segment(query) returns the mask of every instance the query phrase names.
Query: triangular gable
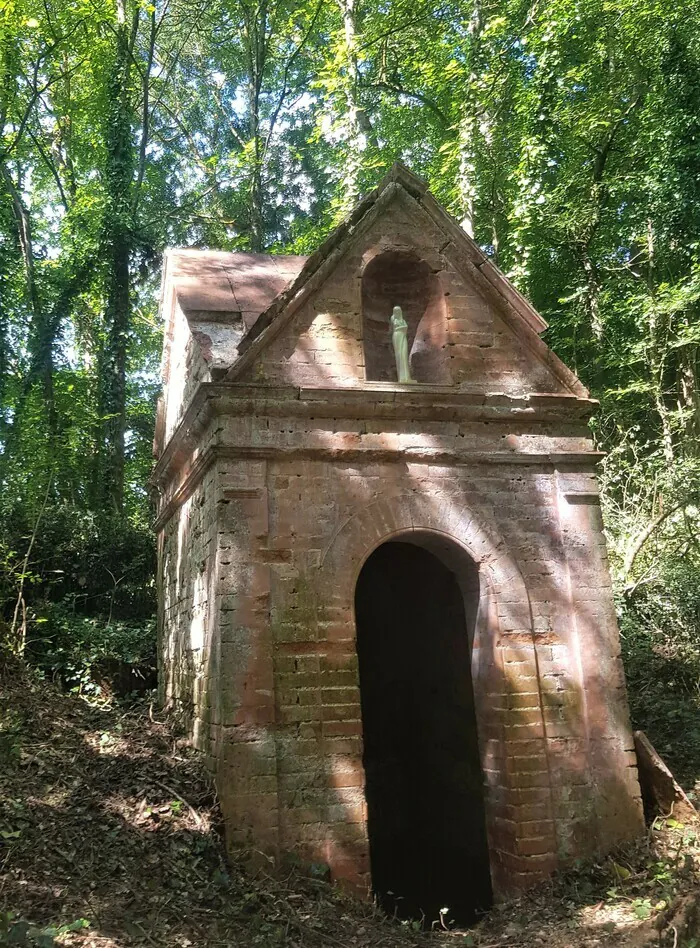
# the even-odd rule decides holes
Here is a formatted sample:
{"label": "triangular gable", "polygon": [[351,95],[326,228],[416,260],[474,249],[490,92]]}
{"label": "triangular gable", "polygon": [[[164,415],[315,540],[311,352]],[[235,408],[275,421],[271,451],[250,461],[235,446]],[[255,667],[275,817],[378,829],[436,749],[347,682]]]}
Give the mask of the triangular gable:
{"label": "triangular gable", "polygon": [[589,393],[578,379],[539,337],[548,326],[543,319],[428,191],[427,184],[397,162],[378,187],[358,204],[354,211],[336,228],[322,245],[307,261],[294,282],[274,300],[239,343],[239,358],[225,378],[231,381],[242,376],[268,348],[294,316],[330,278],[348,253],[356,246],[397,200],[417,224],[430,222],[443,239],[438,251],[451,259],[454,266],[494,309],[516,339],[568,392],[587,399]]}

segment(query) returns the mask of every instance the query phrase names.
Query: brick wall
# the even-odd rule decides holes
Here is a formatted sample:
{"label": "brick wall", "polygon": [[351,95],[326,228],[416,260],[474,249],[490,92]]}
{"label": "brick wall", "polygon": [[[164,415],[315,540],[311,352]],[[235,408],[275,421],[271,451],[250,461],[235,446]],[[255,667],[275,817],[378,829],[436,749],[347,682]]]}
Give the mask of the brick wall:
{"label": "brick wall", "polygon": [[[522,421],[522,405],[456,396],[416,393],[400,411],[389,392],[368,399],[357,394],[221,387],[208,400],[218,405],[198,443],[211,446],[211,464],[201,482],[164,527],[164,646],[167,693],[197,706],[197,741],[210,752],[232,844],[329,864],[335,877],[366,888],[368,867],[361,724],[353,607],[355,582],[364,559],[384,540],[408,532],[444,539],[456,573],[460,556],[470,556],[479,566],[481,598],[472,658],[494,888],[501,894],[528,885],[559,865],[635,835],[642,823],[612,601],[591,461],[579,453],[589,446],[584,419],[573,417],[566,399],[533,410],[533,420]],[[207,614],[205,644],[198,635]]]}
{"label": "brick wall", "polygon": [[[361,566],[386,539],[409,536],[438,555],[460,577],[467,559],[479,568],[479,607],[471,656],[492,878],[498,896],[521,889],[562,865],[635,836],[643,825],[615,618],[587,420],[595,405],[517,316],[507,298],[495,299],[481,270],[415,200],[400,194],[370,226],[359,227],[325,280],[246,351],[231,382],[207,383],[188,341],[171,340],[171,418],[168,439],[153,477],[161,492],[159,507],[162,659],[164,695],[188,712],[194,737],[214,768],[230,845],[329,865],[333,875],[366,892],[369,872],[359,681],[355,640],[354,591]],[[379,319],[372,281],[362,281],[385,253],[415,256],[425,263],[432,287],[414,328],[436,377],[413,387],[366,379],[367,316]]]}
{"label": "brick wall", "polygon": [[215,502],[216,492],[216,477],[213,468],[203,478],[190,495],[164,524],[159,543],[159,646],[161,698],[169,706],[177,706],[188,720],[196,741],[202,746],[202,737],[207,735],[212,676],[216,674],[211,667],[216,635],[216,594],[212,585],[216,572],[217,515]]}

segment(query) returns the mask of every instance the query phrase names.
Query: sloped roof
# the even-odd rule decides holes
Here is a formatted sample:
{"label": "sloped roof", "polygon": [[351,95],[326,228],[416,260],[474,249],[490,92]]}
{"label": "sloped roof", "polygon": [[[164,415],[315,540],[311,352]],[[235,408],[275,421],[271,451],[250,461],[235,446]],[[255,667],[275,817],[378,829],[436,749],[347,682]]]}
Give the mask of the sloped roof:
{"label": "sloped roof", "polygon": [[178,302],[187,316],[209,314],[213,321],[218,313],[223,315],[222,322],[232,322],[232,314],[240,314],[247,331],[258,317],[299,273],[308,258],[304,256],[183,249],[167,250],[167,268]]}
{"label": "sloped roof", "polygon": [[167,249],[164,268],[162,304],[167,323],[163,367],[164,383],[169,381],[169,342],[172,338],[172,323],[176,301],[185,314],[192,334],[198,341],[204,359],[213,371],[223,373],[237,361],[240,340],[272,302],[296,277],[307,259],[303,256],[185,249]]}

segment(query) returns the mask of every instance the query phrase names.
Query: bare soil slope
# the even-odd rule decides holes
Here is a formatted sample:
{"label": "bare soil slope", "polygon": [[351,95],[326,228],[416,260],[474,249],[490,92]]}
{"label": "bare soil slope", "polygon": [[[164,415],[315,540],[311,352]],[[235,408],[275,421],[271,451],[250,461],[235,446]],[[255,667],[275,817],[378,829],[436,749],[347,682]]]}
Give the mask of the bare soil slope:
{"label": "bare soil slope", "polygon": [[693,932],[699,866],[696,830],[670,821],[659,822],[634,849],[556,879],[514,904],[498,909],[469,932],[421,932],[387,919],[372,906],[348,899],[327,885],[295,874],[282,880],[247,874],[240,865],[227,862],[220,834],[216,800],[197,756],[178,738],[172,724],[144,705],[127,711],[114,706],[99,709],[62,693],[16,664],[6,662],[0,666],[0,945],[78,945],[84,948],[256,946],[390,948],[405,946],[573,946],[666,944],[678,948],[700,945],[700,936]]}

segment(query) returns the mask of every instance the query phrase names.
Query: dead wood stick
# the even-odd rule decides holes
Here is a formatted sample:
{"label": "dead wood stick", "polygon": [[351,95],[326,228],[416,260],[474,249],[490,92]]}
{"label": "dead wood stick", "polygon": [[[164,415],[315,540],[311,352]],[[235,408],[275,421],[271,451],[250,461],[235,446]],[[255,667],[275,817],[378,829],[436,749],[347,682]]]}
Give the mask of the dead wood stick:
{"label": "dead wood stick", "polygon": [[154,783],[173,796],[188,808],[195,821],[200,828],[204,826],[204,822],[193,806],[177,792],[162,782],[154,779]]}

